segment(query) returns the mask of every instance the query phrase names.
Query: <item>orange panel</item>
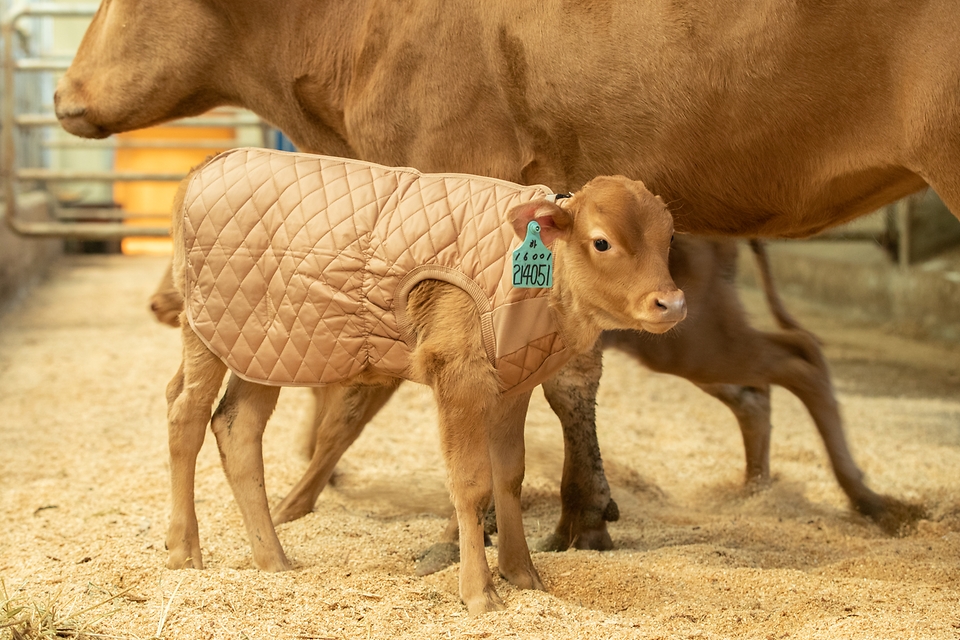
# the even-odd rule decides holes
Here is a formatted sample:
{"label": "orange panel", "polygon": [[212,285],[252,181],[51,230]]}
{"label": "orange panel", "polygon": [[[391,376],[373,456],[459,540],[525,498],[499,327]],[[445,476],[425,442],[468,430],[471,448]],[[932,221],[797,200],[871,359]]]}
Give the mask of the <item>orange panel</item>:
{"label": "orange panel", "polygon": [[[167,141],[183,141],[183,147],[173,148],[118,148],[115,152],[114,166],[116,171],[185,173],[209,156],[231,147],[235,136],[235,129],[227,127],[188,127],[160,126],[116,135],[122,140]],[[168,225],[168,217],[177,186],[175,182],[140,181],[136,182],[116,182],[113,189],[114,200],[127,212],[161,214],[157,219],[138,219],[130,223],[141,225]],[[158,238],[127,238],[122,241],[122,249],[124,254],[169,254],[171,250],[170,240]],[[191,141],[225,140],[222,149],[190,147]]]}

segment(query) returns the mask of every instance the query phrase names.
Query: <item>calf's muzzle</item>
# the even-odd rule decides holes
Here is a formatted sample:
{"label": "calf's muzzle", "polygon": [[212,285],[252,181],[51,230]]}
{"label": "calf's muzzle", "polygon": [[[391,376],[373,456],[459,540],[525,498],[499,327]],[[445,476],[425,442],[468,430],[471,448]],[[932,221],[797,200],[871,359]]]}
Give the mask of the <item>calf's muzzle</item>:
{"label": "calf's muzzle", "polygon": [[678,289],[654,291],[643,298],[640,309],[639,318],[644,330],[653,333],[663,333],[669,330],[686,317],[686,306],[685,297],[682,291]]}

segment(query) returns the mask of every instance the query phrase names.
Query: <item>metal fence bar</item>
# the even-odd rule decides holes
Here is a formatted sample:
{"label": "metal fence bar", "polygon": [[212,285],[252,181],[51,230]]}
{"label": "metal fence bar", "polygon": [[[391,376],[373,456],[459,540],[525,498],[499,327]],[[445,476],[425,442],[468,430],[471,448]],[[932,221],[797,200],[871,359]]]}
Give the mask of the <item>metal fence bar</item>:
{"label": "metal fence bar", "polygon": [[179,181],[186,177],[186,173],[160,173],[99,171],[57,170],[38,168],[17,169],[14,174],[18,179],[25,180],[54,181],[96,181],[101,182],[124,181],[157,181],[172,182]]}
{"label": "metal fence bar", "polygon": [[[13,231],[27,236],[38,237],[69,237],[90,240],[102,240],[115,239],[128,236],[149,237],[169,237],[169,226],[136,226],[115,222],[89,222],[79,221],[75,222],[57,221],[27,221],[14,216],[6,215],[6,222]],[[20,203],[24,210],[33,210],[45,207],[48,213],[56,208],[52,195],[46,192],[33,191],[21,195]],[[9,214],[9,204],[7,209]]]}
{"label": "metal fence bar", "polygon": [[[186,174],[166,173],[64,170],[33,167],[16,168],[17,138],[19,131],[45,127],[60,127],[56,115],[49,113],[16,113],[16,73],[58,72],[67,70],[72,60],[61,57],[15,57],[15,44],[18,40],[17,22],[25,18],[36,17],[90,18],[98,10],[98,3],[57,3],[20,0],[3,17],[0,29],[4,40],[2,77],[3,83],[0,146],[0,179],[5,201],[4,220],[9,227],[21,235],[41,237],[70,237],[95,240],[114,239],[131,236],[162,237],[170,235],[168,226],[134,226],[121,221],[163,217],[162,215],[126,212],[121,209],[100,206],[82,207],[62,205],[48,192],[19,192],[19,185],[28,181],[44,183],[58,181],[93,182],[152,181],[180,181]],[[58,139],[39,142],[43,148],[86,149],[154,148],[159,149],[218,149],[237,145],[237,139],[183,141],[165,140],[126,140],[113,138],[103,141]],[[222,108],[201,116],[175,121],[166,126],[192,128],[203,127],[258,128],[264,130],[262,121],[251,113],[234,108]],[[21,211],[32,218],[45,209],[50,221],[39,221],[18,215]]]}

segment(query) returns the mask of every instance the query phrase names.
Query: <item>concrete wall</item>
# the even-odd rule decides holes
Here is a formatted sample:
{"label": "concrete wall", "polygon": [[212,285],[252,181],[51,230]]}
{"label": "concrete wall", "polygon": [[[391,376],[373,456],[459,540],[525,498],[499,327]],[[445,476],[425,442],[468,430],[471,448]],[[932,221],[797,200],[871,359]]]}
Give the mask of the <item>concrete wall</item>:
{"label": "concrete wall", "polygon": [[[59,240],[25,238],[14,233],[4,224],[0,224],[0,313],[11,304],[25,294],[28,289],[45,275],[48,269],[62,253],[63,241]],[[21,195],[21,208],[24,218],[28,220],[46,220],[46,200],[42,194],[33,193]],[[5,206],[4,202],[0,199],[0,206]]]}
{"label": "concrete wall", "polygon": [[[836,313],[877,325],[883,325],[913,337],[960,342],[960,249],[949,250],[928,261],[903,268],[892,262],[886,252],[878,246],[862,241],[772,241],[767,244],[774,279],[781,293],[811,302]],[[757,286],[756,268],[752,253],[744,244],[740,254],[739,282],[750,286]]]}

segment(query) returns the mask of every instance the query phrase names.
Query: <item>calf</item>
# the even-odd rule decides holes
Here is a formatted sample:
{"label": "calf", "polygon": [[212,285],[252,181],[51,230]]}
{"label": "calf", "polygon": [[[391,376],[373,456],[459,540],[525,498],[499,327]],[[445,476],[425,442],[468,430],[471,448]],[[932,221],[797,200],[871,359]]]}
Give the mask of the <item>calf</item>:
{"label": "calf", "polygon": [[[896,535],[924,515],[923,509],[874,492],[863,482],[863,475],[849,451],[828,368],[816,337],[796,322],[784,308],[775,289],[762,243],[751,241],[767,301],[781,330],[773,333],[751,328],[735,288],[736,246],[733,241],[681,235],[675,240],[670,256],[671,275],[684,291],[690,313],[681,328],[657,339],[627,331],[605,332],[603,346],[622,350],[653,370],[686,378],[730,408],[738,422],[744,442],[747,484],[758,488],[769,482],[770,414],[770,385],[785,386],[805,404],[821,437],[836,477],[855,510],[873,520],[888,534]],[[275,524],[292,521],[312,511],[317,498],[330,479],[338,459],[392,394],[395,387],[363,388],[362,393],[374,399],[368,406],[357,401],[358,389],[315,388],[318,412],[307,429],[307,455],[313,457],[304,475],[272,513]],[[151,308],[160,321],[176,326],[183,302],[167,271],[151,301]],[[430,548],[417,571],[429,573],[450,564],[449,544],[457,541],[456,526],[448,528],[441,543]],[[542,543],[546,549],[564,548],[567,544],[555,533]],[[332,430],[330,424],[350,426]]]}
{"label": "calf", "polygon": [[[432,175],[325,157],[247,149],[223,153],[193,172],[182,185],[174,205],[174,282],[183,299],[183,363],[167,389],[173,508],[167,539],[169,567],[203,567],[192,488],[195,465],[207,421],[212,421],[226,475],[243,515],[257,567],[270,571],[290,568],[270,519],[264,486],[261,436],[282,385],[326,386],[333,390],[359,384],[390,389],[402,378],[431,385],[438,403],[442,448],[458,522],[461,554],[460,594],[471,615],[502,608],[484,556],[483,516],[492,498],[498,506],[499,572],[518,587],[543,589],[524,538],[519,498],[524,469],[523,425],[531,390],[575,355],[591,350],[602,330],[624,328],[661,333],[673,327],[686,313],[684,297],[670,278],[667,261],[674,223],[666,206],[639,183],[620,177],[595,178],[559,207],[546,187],[524,187],[503,181],[459,175]],[[507,266],[508,253],[522,239],[518,253],[543,259],[552,251],[552,279],[538,280],[539,288],[516,288],[517,266]],[[227,369],[233,371],[225,395],[211,419],[210,410]]]}

